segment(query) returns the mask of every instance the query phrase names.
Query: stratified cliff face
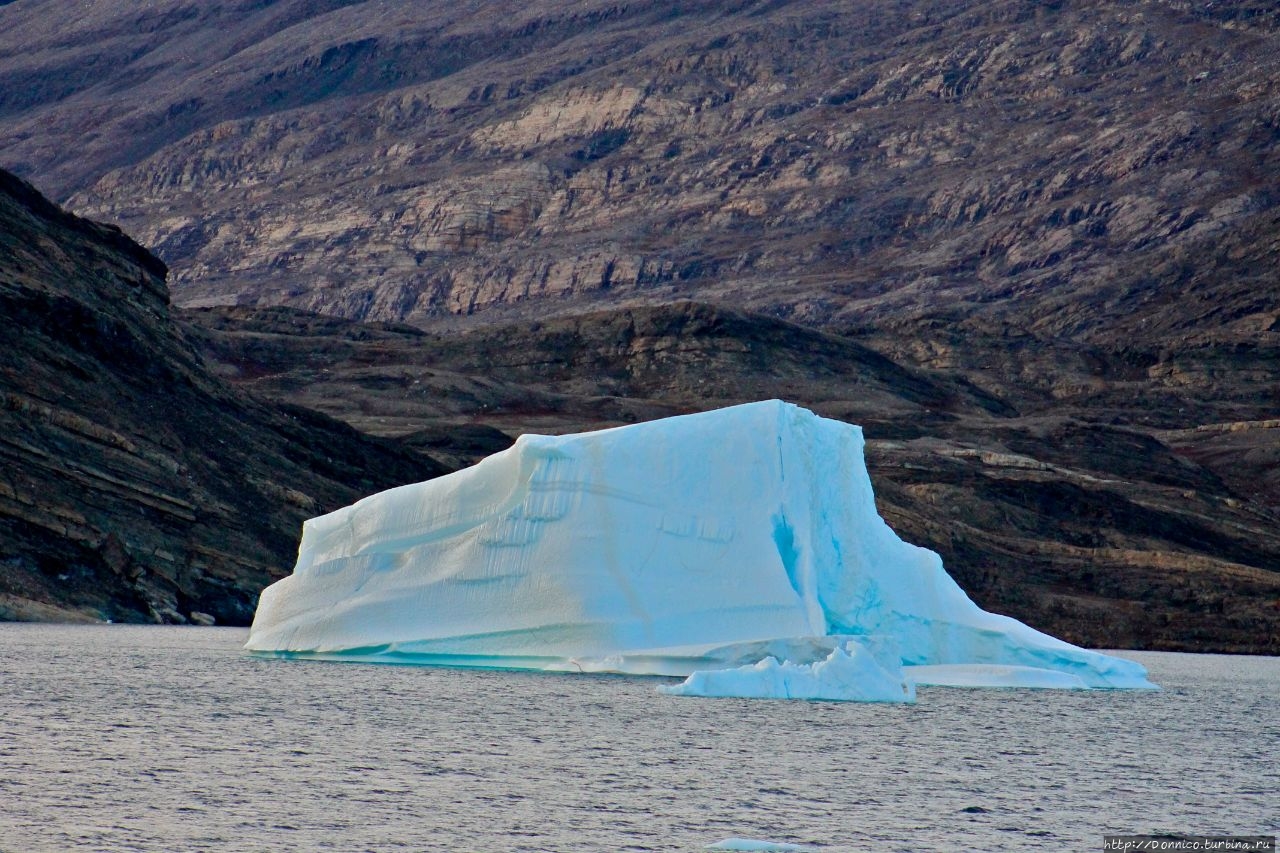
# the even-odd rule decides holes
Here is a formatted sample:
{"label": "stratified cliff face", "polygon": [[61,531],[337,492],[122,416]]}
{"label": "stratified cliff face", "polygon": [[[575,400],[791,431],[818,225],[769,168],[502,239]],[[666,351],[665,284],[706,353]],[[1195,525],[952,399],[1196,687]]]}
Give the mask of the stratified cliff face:
{"label": "stratified cliff face", "polygon": [[0,619],[69,619],[182,622],[192,620],[247,625],[260,587],[290,570],[302,520],[379,488],[432,476],[441,468],[305,409],[268,407],[212,378],[170,316],[163,264],[116,229],[67,215],[9,173],[0,171],[0,405]]}
{"label": "stratified cliff face", "polygon": [[1276,282],[1239,279],[1228,272],[1239,252],[1275,255],[1280,94],[1276,7],[1260,0],[1208,4],[1161,0],[1056,3],[962,0],[771,3],[558,2],[238,2],[204,9],[166,0],[146,8],[50,0],[0,8],[0,160],[54,189],[77,210],[118,222],[171,264],[178,304],[284,304],[347,317],[425,322],[456,315],[530,316],[624,298],[725,302],[836,329],[878,318],[962,316],[1053,335],[1116,335],[1156,319],[1171,334],[1206,319],[1201,304],[1231,307],[1209,321],[1251,334],[1276,328]]}

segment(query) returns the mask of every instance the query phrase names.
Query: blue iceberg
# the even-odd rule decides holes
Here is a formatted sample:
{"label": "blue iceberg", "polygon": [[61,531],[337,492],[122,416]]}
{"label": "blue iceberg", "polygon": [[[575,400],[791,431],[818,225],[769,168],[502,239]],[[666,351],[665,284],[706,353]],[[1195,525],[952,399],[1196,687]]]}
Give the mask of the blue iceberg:
{"label": "blue iceberg", "polygon": [[741,694],[772,695],[789,690],[806,698],[910,701],[914,684],[1098,688],[1154,688],[1139,664],[1077,647],[976,606],[944,570],[937,553],[903,542],[878,515],[864,459],[862,430],[780,401],[767,401],[596,432],[561,436],[524,435],[510,448],[456,474],[383,492],[305,523],[295,572],[263,591],[246,648],[267,655],[404,663],[693,677],[674,693],[720,696],[736,678]]}

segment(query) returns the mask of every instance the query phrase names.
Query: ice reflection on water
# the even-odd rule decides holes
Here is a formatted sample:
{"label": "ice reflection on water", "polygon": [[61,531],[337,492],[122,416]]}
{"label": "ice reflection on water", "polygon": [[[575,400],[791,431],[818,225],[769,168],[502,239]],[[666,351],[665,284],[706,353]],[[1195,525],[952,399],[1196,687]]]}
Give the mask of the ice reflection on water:
{"label": "ice reflection on water", "polygon": [[1280,833],[1280,718],[1275,705],[1280,659],[1132,653],[1165,689],[1161,693],[923,690],[916,706],[679,699],[656,694],[654,680],[415,668],[254,659],[239,652],[246,632],[233,629],[0,625],[0,851],[340,850],[491,851],[691,851],[731,835],[801,843],[818,850],[1098,849],[1104,832]]}

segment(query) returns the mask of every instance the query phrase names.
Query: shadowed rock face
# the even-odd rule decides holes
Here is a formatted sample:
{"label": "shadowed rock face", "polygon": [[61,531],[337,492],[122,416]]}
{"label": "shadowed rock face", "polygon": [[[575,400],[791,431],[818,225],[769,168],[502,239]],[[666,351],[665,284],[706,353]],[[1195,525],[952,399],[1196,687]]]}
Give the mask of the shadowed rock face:
{"label": "shadowed rock face", "polygon": [[153,621],[181,622],[211,617],[223,624],[248,624],[260,588],[290,568],[302,519],[345,504],[372,490],[432,476],[442,469],[307,409],[265,405],[213,378],[170,316],[163,264],[117,230],[65,214],[8,173],[0,171],[0,405],[0,619]]}
{"label": "shadowed rock face", "polygon": [[[1084,645],[1273,653],[1280,649],[1280,503],[1275,492],[1279,422],[1257,417],[1274,408],[1274,383],[1259,382],[1268,362],[1256,361],[1252,378],[1216,383],[1217,396],[1201,396],[1208,387],[1171,378],[1206,372],[1224,353],[1191,346],[1137,367],[1130,352],[1092,348],[1055,352],[1051,344],[1017,336],[1000,341],[915,337],[903,344],[926,348],[939,366],[952,357],[981,369],[904,367],[864,346],[885,341],[868,332],[859,340],[814,331],[773,318],[690,303],[644,306],[447,334],[390,325],[366,325],[284,309],[220,308],[185,312],[190,334],[221,374],[263,396],[316,408],[366,430],[393,437],[453,467],[468,464],[507,446],[518,433],[579,431],[771,397],[786,397],[833,417],[865,425],[868,459],[881,513],[904,538],[940,551],[949,570],[980,604]],[[1198,417],[1212,425],[1171,430]]]}
{"label": "shadowed rock face", "polygon": [[1155,0],[1035,5],[1006,0],[763,3],[488,3],[238,2],[203,9],[168,0],[137,8],[54,0],[0,8],[0,161],[41,182],[79,211],[118,222],[170,264],[178,304],[284,304],[347,317],[428,323],[459,316],[529,317],[626,298],[723,302],[836,329],[873,319],[969,317],[1074,338],[1156,324],[1175,334],[1216,306],[1216,323],[1253,334],[1276,323],[1276,289],[1231,275],[1241,251],[1275,255],[1280,98],[1276,9],[1262,0],[1207,4]]}

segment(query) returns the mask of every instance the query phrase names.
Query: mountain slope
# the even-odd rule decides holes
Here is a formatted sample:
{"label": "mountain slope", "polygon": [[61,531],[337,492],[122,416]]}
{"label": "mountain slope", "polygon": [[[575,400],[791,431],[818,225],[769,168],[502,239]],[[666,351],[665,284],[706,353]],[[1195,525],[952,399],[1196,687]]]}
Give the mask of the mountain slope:
{"label": "mountain slope", "polygon": [[678,303],[568,316],[530,324],[488,327],[465,334],[428,334],[408,326],[358,324],[287,309],[226,308],[189,310],[183,313],[207,358],[230,380],[261,395],[315,408],[376,435],[402,435],[431,422],[461,424],[483,412],[486,422],[512,432],[578,430],[583,424],[618,425],[689,410],[773,397],[799,398],[848,420],[871,422],[908,419],[924,424],[936,413],[1004,411],[1004,404],[966,384],[908,369],[857,343],[775,319],[695,303]]}
{"label": "mountain slope", "polygon": [[170,317],[163,264],[115,229],[67,215],[8,173],[0,174],[0,356],[0,619],[98,619],[179,622],[211,616],[220,623],[247,624],[261,587],[289,570],[302,520],[374,490],[435,475],[442,468],[303,408],[271,408],[215,380]]}
{"label": "mountain slope", "polygon": [[[1280,127],[1280,41],[1274,4],[1248,0],[1207,5],[1161,0],[1033,5],[1013,0],[819,2],[569,3],[249,2],[199,9],[168,0],[141,9],[45,0],[0,8],[0,161],[57,189],[78,210],[119,222],[172,265],[179,304],[286,304],[341,316],[427,323],[458,315],[528,317],[624,299],[720,301],[827,327],[904,316],[967,317],[1073,337],[1128,334],[1159,310],[1164,333],[1207,322],[1250,333],[1273,328],[1280,305],[1275,277],[1241,282],[1229,274],[1233,253],[1275,254]],[[1203,317],[1205,303],[1230,308],[1230,316]]]}

